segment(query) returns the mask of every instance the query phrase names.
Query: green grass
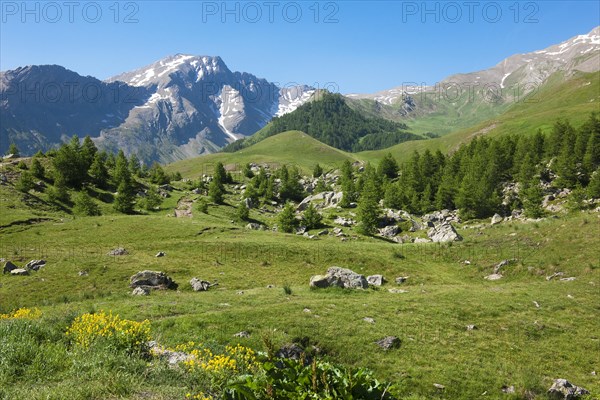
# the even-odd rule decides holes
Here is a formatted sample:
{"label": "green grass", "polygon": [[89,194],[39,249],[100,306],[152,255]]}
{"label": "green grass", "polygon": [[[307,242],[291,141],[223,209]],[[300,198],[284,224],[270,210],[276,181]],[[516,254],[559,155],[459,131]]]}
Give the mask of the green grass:
{"label": "green grass", "polygon": [[166,168],[167,172],[180,171],[184,177],[197,177],[205,173],[212,174],[214,165],[220,161],[230,169],[240,170],[243,165],[250,162],[261,163],[267,163],[279,166],[284,164],[291,165],[297,165],[302,171],[309,172],[318,163],[325,169],[338,167],[346,160],[354,161],[358,159],[353,155],[324,144],[304,133],[297,131],[289,131],[268,138],[247,148],[234,153],[217,153],[192,159],[184,160],[169,164]]}
{"label": "green grass", "polygon": [[[343,242],[327,235],[315,241],[296,235],[245,230],[242,224],[230,222],[236,210],[231,206],[209,207],[209,214],[195,213],[193,218],[169,217],[176,198],[187,194],[175,191],[170,204],[152,215],[123,216],[118,214],[76,219],[59,212],[48,212],[56,221],[0,227],[0,256],[21,265],[34,258],[46,258],[47,266],[27,277],[0,276],[0,313],[20,307],[40,307],[45,316],[39,329],[51,331],[34,336],[44,338],[34,346],[57,367],[40,374],[38,363],[17,376],[5,377],[2,394],[15,398],[127,398],[180,399],[186,392],[186,383],[176,371],[159,370],[121,355],[98,354],[63,358],[68,349],[53,348],[51,343],[76,315],[96,310],[110,310],[132,320],[150,319],[153,336],[168,346],[192,340],[219,345],[236,342],[263,350],[261,335],[269,335],[278,346],[305,335],[322,348],[328,359],[350,366],[371,368],[379,378],[397,383],[401,398],[474,399],[486,391],[489,398],[533,398],[542,399],[553,378],[566,378],[600,396],[600,382],[590,373],[600,365],[598,329],[600,271],[599,256],[599,214],[584,212],[536,223],[505,223],[483,229],[458,228],[465,241],[448,246],[432,244],[396,244],[364,237]],[[377,291],[309,290],[308,279],[336,264],[367,275],[381,273],[391,282]],[[150,297],[131,297],[128,277],[143,269],[162,270],[180,284],[178,291],[153,292]],[[483,279],[498,261],[516,257],[518,261],[506,268],[502,281],[490,282]],[[396,335],[403,341],[400,349],[383,353],[373,342],[387,335]],[[193,277],[220,283],[208,292],[194,293],[187,282]],[[409,275],[404,294],[388,293],[395,277]],[[557,271],[578,278],[573,282],[546,281],[545,276]],[[118,258],[105,255],[110,249],[123,246],[131,253]],[[251,217],[271,225],[273,216],[252,210]],[[19,218],[35,211],[23,203],[14,203]],[[0,196],[10,199],[17,195],[11,186],[0,186]],[[516,395],[501,394],[502,385],[515,385]],[[246,329],[252,335],[247,339],[235,339],[232,334]],[[443,394],[433,387],[433,382],[447,386]],[[157,251],[166,251],[167,257],[154,258]],[[375,325],[362,321],[363,317],[375,318]],[[478,330],[466,331],[468,324],[478,325]],[[88,270],[89,276],[78,276],[79,270]],[[10,341],[0,337],[0,348]],[[226,202],[235,204],[231,193]]]}

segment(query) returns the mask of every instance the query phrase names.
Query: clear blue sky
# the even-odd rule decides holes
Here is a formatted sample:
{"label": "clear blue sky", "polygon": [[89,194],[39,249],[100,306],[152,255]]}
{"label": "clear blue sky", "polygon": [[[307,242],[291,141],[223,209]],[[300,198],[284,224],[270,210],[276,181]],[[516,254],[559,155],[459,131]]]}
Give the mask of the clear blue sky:
{"label": "clear blue sky", "polygon": [[0,71],[33,64],[60,64],[83,75],[91,75],[102,79],[143,66],[171,54],[220,55],[231,70],[245,71],[281,84],[296,82],[323,87],[332,81],[342,93],[369,93],[413,82],[432,84],[454,73],[486,69],[512,54],[534,51],[587,32],[600,24],[600,7],[598,1],[480,1],[435,2],[409,1],[297,1],[224,2],[220,1],[144,1],[124,2],[106,1],[76,1],[73,7],[62,1],[50,2],[29,2],[24,9],[21,1],[1,0]]}

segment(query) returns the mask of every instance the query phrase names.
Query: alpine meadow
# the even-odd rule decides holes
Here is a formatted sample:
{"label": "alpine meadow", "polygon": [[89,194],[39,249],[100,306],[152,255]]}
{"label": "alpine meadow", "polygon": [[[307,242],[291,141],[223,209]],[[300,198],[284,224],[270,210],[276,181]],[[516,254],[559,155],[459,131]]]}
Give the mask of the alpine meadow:
{"label": "alpine meadow", "polygon": [[[594,2],[313,2],[121,2],[107,3],[2,2],[0,96],[0,394],[0,399],[263,400],[600,399],[600,6]],[[234,65],[257,73],[234,71]]]}

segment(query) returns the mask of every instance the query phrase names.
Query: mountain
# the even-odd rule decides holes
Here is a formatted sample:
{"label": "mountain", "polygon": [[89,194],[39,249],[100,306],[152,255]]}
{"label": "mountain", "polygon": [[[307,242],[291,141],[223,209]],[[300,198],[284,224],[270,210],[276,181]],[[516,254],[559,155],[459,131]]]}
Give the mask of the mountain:
{"label": "mountain", "polygon": [[416,84],[408,84],[373,94],[350,94],[346,96],[353,100],[350,105],[366,114],[381,116],[386,118],[406,122],[416,133],[433,132],[441,135],[457,130],[469,127],[500,114],[532,93],[539,92],[552,76],[559,74],[562,80],[567,80],[578,72],[595,72],[600,70],[600,27],[597,27],[587,34],[579,35],[561,43],[541,50],[525,54],[517,54],[503,60],[489,69],[470,73],[452,75],[433,86],[420,86]]}
{"label": "mountain", "polygon": [[408,132],[405,124],[378,117],[368,117],[348,106],[347,101],[342,95],[325,92],[319,92],[312,100],[299,107],[294,111],[285,115],[274,118],[268,125],[251,137],[236,142],[224,148],[224,152],[232,152],[249,146],[266,138],[283,132],[295,130],[304,132],[318,140],[333,147],[347,151],[375,150],[387,147],[410,140],[419,140],[424,138]]}
{"label": "mountain", "polygon": [[[272,117],[292,111],[310,98],[314,90],[307,86],[281,87],[248,73],[230,71],[220,57],[196,56],[177,54],[137,70],[113,77],[103,82],[91,77],[84,77],[58,66],[32,66],[2,73],[0,113],[0,152],[6,151],[10,142],[14,142],[27,154],[56,145],[74,134],[91,135],[99,146],[114,151],[122,148],[127,154],[136,152],[143,161],[157,160],[166,162],[217,151],[222,147],[240,138],[253,134],[269,122]],[[45,90],[55,86],[61,89],[61,101],[55,103]],[[40,96],[27,96],[25,89],[39,87]],[[68,89],[76,87],[75,102],[68,98]],[[88,98],[95,94],[94,90],[99,91],[100,102]],[[87,88],[93,94],[86,97],[84,92]]]}

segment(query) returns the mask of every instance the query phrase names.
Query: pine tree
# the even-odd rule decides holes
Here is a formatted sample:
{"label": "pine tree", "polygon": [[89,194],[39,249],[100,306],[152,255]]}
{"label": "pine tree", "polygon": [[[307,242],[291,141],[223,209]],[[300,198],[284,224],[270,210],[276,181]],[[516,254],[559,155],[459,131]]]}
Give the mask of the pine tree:
{"label": "pine tree", "polygon": [[210,184],[209,186],[209,190],[208,194],[212,202],[216,204],[222,204],[224,199],[224,190],[221,184],[215,179],[213,179]]}
{"label": "pine tree", "polygon": [[69,144],[60,147],[53,159],[53,164],[55,172],[63,178],[65,184],[70,187],[80,187],[87,177],[87,171],[80,155],[79,139],[75,135]]}
{"label": "pine tree", "polygon": [[93,181],[97,186],[102,188],[106,187],[109,178],[109,174],[106,167],[101,153],[97,153],[94,157],[93,161],[90,167],[88,172],[91,177]]}
{"label": "pine tree", "polygon": [[420,210],[422,214],[424,214],[433,211],[435,207],[434,208],[433,199],[433,194],[431,186],[431,184],[427,184],[425,189],[423,192],[421,199]]}
{"label": "pine tree", "polygon": [[70,200],[70,198],[64,178],[59,173],[54,179],[54,185],[47,190],[48,197],[51,202],[59,202],[68,203]]}
{"label": "pine tree", "polygon": [[577,173],[577,162],[574,151],[574,143],[569,139],[565,139],[561,150],[556,161],[556,171],[559,177],[556,183],[562,187],[573,189],[576,185],[578,180]]}
{"label": "pine tree", "polygon": [[133,202],[135,197],[129,180],[125,178],[120,181],[117,191],[118,192],[113,205],[116,210],[122,213],[128,214],[132,212],[134,206]]}
{"label": "pine tree", "polygon": [[522,201],[524,210],[526,216],[530,218],[539,218],[544,215],[544,211],[541,205],[543,198],[543,191],[538,182],[536,178],[532,178],[528,181],[525,181],[521,192],[523,195]]}
{"label": "pine tree", "polygon": [[289,200],[300,201],[304,198],[304,189],[300,181],[300,174],[297,168],[294,166],[288,169],[285,165],[282,167],[281,182],[280,191],[279,195],[281,200],[285,201]]}
{"label": "pine tree", "polygon": [[208,203],[206,199],[206,198],[203,197],[198,200],[197,207],[200,212],[206,214],[208,214]]}
{"label": "pine tree", "polygon": [[[151,182],[155,184],[160,185],[166,184],[170,182],[170,178],[164,171],[160,164],[154,162],[148,171],[148,178]],[[118,159],[117,162],[118,164]]]}
{"label": "pine tree", "polygon": [[387,153],[382,159],[378,167],[378,171],[377,171],[380,176],[384,176],[390,179],[395,179],[398,175],[398,165],[391,153]]}
{"label": "pine tree", "polygon": [[308,229],[312,229],[317,228],[321,225],[322,220],[322,216],[317,210],[312,203],[309,203],[308,208],[304,211],[302,219],[303,223]]}
{"label": "pine tree", "polygon": [[589,177],[593,171],[600,166],[600,123],[597,118],[594,121],[593,129],[590,133],[583,158],[583,167]]}
{"label": "pine tree", "polygon": [[33,189],[35,186],[32,175],[31,173],[27,171],[23,171],[15,184],[16,189],[24,193],[26,193]]}
{"label": "pine tree", "polygon": [[122,182],[126,182],[128,186],[131,181],[131,174],[129,170],[129,163],[122,150],[120,150],[116,157],[115,166],[113,173],[113,181],[114,185],[118,187]]}
{"label": "pine tree", "polygon": [[45,170],[38,158],[39,157],[33,157],[31,165],[31,174],[35,177],[39,179],[44,179],[45,174]]}
{"label": "pine tree", "polygon": [[323,170],[321,166],[317,163],[314,168],[313,171],[313,178],[318,178],[322,176],[323,172]]}
{"label": "pine tree", "polygon": [[359,232],[365,235],[371,235],[375,233],[378,225],[379,215],[378,195],[376,191],[376,184],[373,179],[369,179],[364,182],[363,189],[360,196],[358,204],[357,215],[359,224],[357,228]]}
{"label": "pine tree", "polygon": [[249,219],[249,210],[243,202],[239,203],[236,209],[236,219],[241,222],[250,220]]}
{"label": "pine tree", "polygon": [[157,209],[162,203],[163,199],[159,194],[156,188],[152,186],[147,190],[146,196],[144,199],[144,206],[147,211],[153,211]]}
{"label": "pine tree", "polygon": [[343,197],[340,203],[340,206],[345,208],[349,206],[351,202],[355,202],[358,196],[357,195],[356,189],[354,181],[354,176],[352,164],[347,160],[345,160],[341,168],[341,176],[340,174],[341,188],[343,193]]}
{"label": "pine tree", "polygon": [[242,170],[242,173],[246,178],[251,179],[254,177],[254,174],[249,163],[245,163]]}
{"label": "pine tree", "polygon": [[80,149],[80,152],[82,160],[82,164],[86,171],[89,169],[98,151],[93,141],[88,134],[84,139],[83,143]]}
{"label": "pine tree", "polygon": [[295,216],[294,208],[291,203],[287,202],[284,207],[282,211],[278,214],[277,218],[279,230],[286,233],[292,233],[297,225],[298,222]]}
{"label": "pine tree", "polygon": [[222,188],[224,191],[224,186],[228,181],[227,174],[223,165],[222,162],[218,162],[215,167],[215,172],[213,177],[213,181],[216,181]]}
{"label": "pine tree", "polygon": [[587,193],[589,198],[600,198],[600,168],[599,168],[593,173],[592,173],[590,181],[587,188]]}
{"label": "pine tree", "polygon": [[398,182],[393,183],[389,183],[386,185],[384,197],[384,206],[391,209],[399,209],[403,206],[403,201],[402,194],[400,190]]}
{"label": "pine tree", "polygon": [[20,155],[19,149],[18,148],[14,142],[12,143],[11,143],[8,150],[7,155],[11,154],[16,157],[19,157]]}
{"label": "pine tree", "polygon": [[132,153],[129,159],[129,169],[132,175],[139,176],[140,176],[141,168],[141,163],[139,159],[135,153]]}
{"label": "pine tree", "polygon": [[73,212],[78,215],[89,216],[93,216],[102,215],[98,206],[85,190],[81,190],[75,197],[74,203]]}

